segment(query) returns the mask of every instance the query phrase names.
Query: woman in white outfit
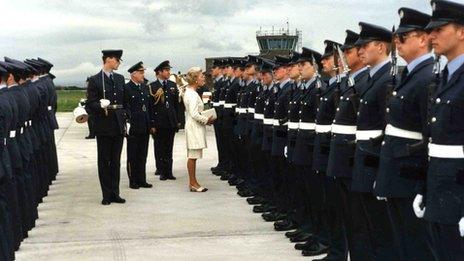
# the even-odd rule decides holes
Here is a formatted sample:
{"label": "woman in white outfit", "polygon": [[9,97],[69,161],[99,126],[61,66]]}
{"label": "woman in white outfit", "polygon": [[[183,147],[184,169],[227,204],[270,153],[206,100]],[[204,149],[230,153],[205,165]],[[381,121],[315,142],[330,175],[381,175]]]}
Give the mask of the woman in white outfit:
{"label": "woman in white outfit", "polygon": [[188,83],[184,93],[183,100],[186,110],[186,116],[185,131],[187,143],[187,167],[189,175],[189,187],[191,192],[205,192],[208,190],[199,184],[196,178],[196,160],[202,158],[203,149],[207,147],[206,138],[206,125],[210,125],[213,121],[212,119],[202,115],[201,113],[204,109],[203,102],[197,91],[197,89],[205,84],[205,78],[200,67],[193,67],[187,72],[186,79]]}

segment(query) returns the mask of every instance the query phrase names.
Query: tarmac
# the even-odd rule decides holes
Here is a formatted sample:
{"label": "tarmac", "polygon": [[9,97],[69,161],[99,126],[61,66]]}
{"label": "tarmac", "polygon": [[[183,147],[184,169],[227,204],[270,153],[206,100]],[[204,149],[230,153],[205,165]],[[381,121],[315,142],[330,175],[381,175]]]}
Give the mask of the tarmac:
{"label": "tarmac", "polygon": [[197,162],[197,177],[202,185],[210,190],[205,193],[191,193],[188,189],[188,180],[186,168],[186,152],[184,131],[180,131],[176,136],[175,140],[173,168],[177,181],[161,181],[154,175],[155,169],[152,138],[150,144],[147,166],[147,182],[154,184],[154,188],[134,190],[129,188],[126,167],[126,149],[124,145],[121,161],[121,196],[127,200],[126,204],[101,205],[101,194],[97,171],[96,141],[83,139],[88,133],[87,124],[79,124],[74,121],[72,113],[57,113],[60,129],[56,131],[56,138],[60,170],[57,179],[50,188],[49,194],[39,206],[39,218],[36,226],[24,241],[16,255],[17,260],[51,261],[58,260],[113,260],[117,261],[132,260],[302,260],[312,260],[293,249],[294,245],[280,232],[273,231],[273,223],[264,222],[259,214],[254,214],[245,199],[236,194],[237,190],[210,173],[209,168],[217,163],[217,152],[212,128],[208,128],[207,136],[208,148],[204,152],[204,158]]}

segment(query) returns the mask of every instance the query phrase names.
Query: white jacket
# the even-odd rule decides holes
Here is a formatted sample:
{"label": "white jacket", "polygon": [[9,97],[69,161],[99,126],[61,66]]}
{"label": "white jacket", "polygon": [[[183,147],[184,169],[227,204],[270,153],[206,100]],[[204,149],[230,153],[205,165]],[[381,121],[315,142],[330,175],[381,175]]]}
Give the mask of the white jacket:
{"label": "white jacket", "polygon": [[187,149],[202,149],[207,147],[206,138],[206,125],[209,119],[205,116],[201,115],[201,113],[204,109],[204,105],[202,100],[196,91],[191,88],[187,85],[183,99],[184,104],[186,109],[186,118],[185,129],[187,144]]}

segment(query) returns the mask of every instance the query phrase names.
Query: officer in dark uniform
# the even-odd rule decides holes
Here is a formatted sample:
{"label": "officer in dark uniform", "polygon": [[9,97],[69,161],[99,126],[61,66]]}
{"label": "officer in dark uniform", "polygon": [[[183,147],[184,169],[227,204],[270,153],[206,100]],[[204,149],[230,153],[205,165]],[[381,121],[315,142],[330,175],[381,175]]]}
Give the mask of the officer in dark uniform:
{"label": "officer in dark uniform", "polygon": [[391,63],[388,56],[390,52],[392,36],[391,31],[382,27],[362,22],[359,23],[361,30],[359,39],[355,44],[360,46],[359,55],[367,65],[371,66],[368,80],[365,88],[359,93],[360,103],[358,111],[356,138],[357,144],[354,159],[352,186],[353,191],[361,193],[361,200],[363,208],[362,219],[366,221],[369,227],[371,243],[373,250],[371,258],[378,258],[382,260],[394,260],[398,259],[398,254],[395,247],[393,235],[386,208],[386,202],[383,200],[379,200],[372,194],[379,163],[379,156],[383,131],[385,127],[385,107],[388,87],[391,83]]}
{"label": "officer in dark uniform", "polygon": [[124,94],[129,102],[130,113],[131,117],[130,122],[130,126],[127,139],[127,168],[130,184],[130,188],[134,189],[143,188],[151,188],[152,184],[147,183],[146,178],[146,162],[148,150],[149,138],[150,129],[154,129],[154,124],[151,118],[152,113],[149,111],[153,109],[150,103],[151,100],[148,88],[144,81],[144,75],[145,69],[142,62],[139,62],[128,69],[131,79],[125,86]]}
{"label": "officer in dark uniform", "polygon": [[254,110],[254,108],[250,107],[250,100],[256,91],[257,85],[255,77],[257,65],[258,62],[255,56],[247,56],[242,77],[243,81],[242,90],[237,103],[237,110],[238,114],[237,119],[237,133],[239,144],[237,152],[239,156],[239,172],[241,176],[234,180],[229,180],[229,185],[236,185],[243,183],[239,188],[238,194],[243,197],[249,197],[255,194],[254,190],[255,188],[251,178],[254,174],[253,166],[251,162],[250,147],[249,143],[250,141],[250,134],[249,121],[250,119],[248,109],[250,108]]}
{"label": "officer in dark uniform", "polygon": [[[320,93],[326,88],[319,75],[318,68],[322,68],[320,64],[322,55],[316,51],[304,47],[299,61],[302,81],[303,96],[298,104],[298,129],[294,147],[292,160],[296,170],[297,180],[304,185],[302,199],[300,199],[305,205],[304,213],[305,221],[298,224],[298,229],[284,234],[293,242],[305,242],[294,245],[296,250],[303,250],[302,255],[309,256],[325,253],[327,250],[327,243],[324,234],[326,229],[323,227],[322,222],[323,217],[322,212],[322,185],[315,181],[312,168],[313,148],[315,133],[315,121]],[[296,121],[291,114],[290,117],[291,121]]]}
{"label": "officer in dark uniform", "polygon": [[271,175],[274,183],[275,197],[274,201],[277,208],[275,212],[265,213],[262,216],[265,221],[272,222],[287,219],[287,214],[289,199],[289,189],[286,182],[286,171],[288,167],[285,156],[285,147],[287,143],[288,108],[291,95],[292,95],[294,82],[289,77],[289,64],[291,61],[291,57],[277,56],[275,58],[274,78],[276,82],[277,91],[275,98],[274,112],[272,122],[272,142],[270,150],[271,161],[269,162],[271,170]]}
{"label": "officer in dark uniform", "polygon": [[302,221],[301,212],[299,211],[303,205],[304,201],[302,199],[302,187],[303,183],[298,180],[297,170],[293,162],[293,153],[297,136],[299,120],[299,109],[300,99],[302,98],[303,90],[300,79],[300,68],[299,59],[301,54],[297,52],[292,52],[291,59],[289,63],[289,77],[293,83],[291,87],[292,88],[288,103],[287,118],[287,141],[284,150],[284,156],[286,160],[287,168],[285,175],[286,179],[285,183],[287,188],[289,200],[288,209],[289,209],[287,217],[283,220],[277,221],[274,225],[274,229],[278,231],[285,231],[295,229]]}
{"label": "officer in dark uniform", "polygon": [[123,76],[112,71],[118,69],[123,51],[121,50],[102,50],[103,68],[100,72],[90,78],[87,93],[88,100],[86,105],[92,112],[95,116],[95,133],[97,137],[98,163],[98,172],[103,196],[102,205],[108,205],[112,202],[117,203],[125,203],[125,200],[119,196],[120,167],[120,159],[123,143],[123,135],[126,135],[127,129],[126,125],[127,121],[130,116],[127,100],[124,100],[124,86],[125,82]]}
{"label": "officer in dark uniform", "polygon": [[29,119],[30,112],[29,99],[23,91],[27,67],[20,62],[6,57],[6,65],[10,75],[7,83],[10,96],[17,105],[17,116],[15,137],[16,141],[19,146],[19,153],[20,158],[15,157],[15,160],[20,160],[23,168],[19,171],[15,172],[8,181],[5,193],[7,196],[7,203],[11,216],[14,239],[13,243],[16,250],[18,249],[23,236],[27,234],[22,231],[23,227],[28,228],[22,220],[22,212],[20,209],[19,202],[24,202],[22,198],[19,201],[18,194],[18,180],[20,184],[22,184],[26,175],[30,175],[24,167],[28,165],[31,159],[29,138],[28,134],[25,130],[25,123],[27,119]]}
{"label": "officer in dark uniform", "polygon": [[342,44],[329,40],[324,41],[326,47],[321,59],[324,72],[330,76],[327,87],[320,95],[316,118],[316,135],[314,140],[313,159],[313,163],[312,167],[317,178],[321,178],[324,189],[324,200],[325,212],[324,219],[326,220],[329,234],[329,249],[327,259],[341,260],[345,260],[347,254],[344,229],[339,204],[340,196],[336,188],[335,181],[332,177],[326,176],[331,136],[331,125],[335,116],[337,102],[340,90],[346,83],[346,77],[339,73],[338,60],[335,59],[336,54],[338,56],[337,50]]}
{"label": "officer in dark uniform", "polygon": [[229,62],[230,66],[229,69],[229,73],[230,77],[228,81],[228,86],[225,91],[224,102],[223,128],[225,139],[227,143],[227,154],[231,162],[230,167],[230,171],[225,175],[221,175],[221,180],[232,180],[236,178],[239,171],[235,128],[237,124],[237,112],[236,110],[239,92],[241,88],[241,77],[243,72],[242,68],[244,65],[244,61],[240,58],[231,58]]}
{"label": "officer in dark uniform", "polygon": [[274,65],[267,61],[261,59],[260,71],[261,79],[257,89],[257,95],[253,106],[254,110],[253,117],[252,128],[250,136],[250,144],[253,157],[253,163],[255,167],[255,178],[257,179],[258,187],[257,187],[259,196],[248,198],[247,203],[260,206],[253,206],[253,211],[259,213],[264,212],[263,208],[264,206],[259,204],[268,204],[272,196],[271,192],[269,178],[268,174],[269,172],[268,162],[266,160],[266,156],[262,149],[263,144],[264,112],[267,98],[270,94],[273,81],[272,69]]}
{"label": "officer in dark uniform", "polygon": [[425,200],[422,197],[417,196],[415,202],[415,209],[420,208],[425,201],[425,208],[424,219],[428,222],[427,227],[433,254],[436,260],[462,260],[464,256],[464,170],[464,144],[463,121],[464,105],[463,101],[464,93],[464,5],[448,1],[432,1],[432,7],[433,11],[431,21],[426,28],[430,33],[430,40],[436,54],[445,56],[448,62],[442,73],[441,78],[430,102],[431,112],[429,125],[430,129],[430,135],[428,147],[429,162]]}
{"label": "officer in dark uniform", "polygon": [[12,109],[7,92],[7,80],[9,77],[8,68],[6,64],[0,64],[0,135],[1,139],[0,150],[0,257],[3,260],[14,260],[15,243],[14,238],[13,214],[10,208],[9,204],[11,196],[10,194],[11,182],[14,178],[14,174],[12,172],[11,161],[7,145],[10,139],[15,138],[11,135],[15,135],[15,131],[11,132],[10,130],[14,128],[15,121]]}
{"label": "officer in dark uniform", "polygon": [[220,175],[220,172],[224,171],[226,165],[225,160],[226,162],[223,142],[224,142],[222,134],[222,112],[220,104],[220,95],[225,83],[223,73],[223,64],[222,59],[213,59],[213,65],[211,69],[211,75],[213,79],[214,84],[212,101],[213,107],[216,111],[218,118],[214,123],[214,127],[216,143],[218,154],[218,164],[214,167],[210,168],[213,174]]}
{"label": "officer in dark uniform", "polygon": [[219,96],[218,117],[220,117],[220,122],[222,129],[222,140],[224,151],[223,150],[225,161],[224,167],[222,172],[216,172],[216,174],[221,176],[221,180],[226,180],[232,171],[232,156],[230,155],[231,151],[228,135],[232,133],[229,129],[230,121],[229,123],[230,118],[228,114],[229,112],[225,107],[225,102],[230,85],[230,79],[233,77],[232,58],[222,59],[222,63],[224,66],[223,73],[222,88],[220,89]]}
{"label": "officer in dark uniform", "polygon": [[351,191],[351,181],[353,161],[355,146],[356,122],[357,118],[356,116],[359,100],[358,96],[365,85],[368,77],[368,70],[358,55],[358,46],[353,45],[358,40],[359,35],[350,30],[346,30],[346,34],[345,42],[340,48],[339,66],[342,72],[347,73],[346,84],[341,85],[338,96],[337,107],[334,120],[332,124],[331,133],[330,149],[327,170],[327,176],[334,178],[336,186],[338,190],[338,203],[340,211],[339,213],[345,229],[345,235],[348,249],[351,260],[369,260],[369,243],[367,226],[358,215],[362,212],[358,195]]}
{"label": "officer in dark uniform", "polygon": [[433,256],[427,244],[426,223],[415,216],[412,206],[417,187],[417,181],[425,178],[427,167],[426,141],[423,140],[426,133],[427,123],[427,105],[428,87],[433,79],[433,70],[434,60],[430,52],[428,35],[424,29],[430,20],[430,16],[415,10],[407,8],[402,8],[398,11],[401,19],[399,27],[394,33],[396,46],[400,56],[406,61],[407,65],[403,71],[397,85],[393,89],[386,106],[386,124],[385,135],[380,154],[380,163],[376,181],[375,194],[379,197],[387,197],[387,208],[401,260],[433,260]]}
{"label": "officer in dark uniform", "polygon": [[172,170],[172,165],[173,161],[172,157],[175,133],[178,131],[179,127],[178,115],[179,105],[179,93],[176,83],[169,80],[171,67],[169,61],[163,61],[154,70],[157,76],[157,80],[149,84],[150,93],[153,98],[153,109],[152,118],[154,122],[155,131],[153,135],[154,141],[154,149],[157,172],[160,176],[160,180],[175,180]]}

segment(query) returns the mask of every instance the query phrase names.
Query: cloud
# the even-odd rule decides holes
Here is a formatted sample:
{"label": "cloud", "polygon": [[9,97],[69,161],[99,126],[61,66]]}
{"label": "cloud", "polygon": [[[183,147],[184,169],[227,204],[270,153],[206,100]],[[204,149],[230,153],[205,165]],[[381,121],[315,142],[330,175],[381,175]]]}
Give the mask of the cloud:
{"label": "cloud", "polygon": [[[361,0],[293,0],[289,1],[261,0],[238,1],[232,0],[199,0],[195,1],[177,0],[113,0],[109,2],[101,0],[17,0],[2,2],[2,30],[0,30],[0,49],[5,55],[21,59],[40,56],[46,58],[54,63],[53,73],[57,76],[56,82],[61,84],[76,83],[82,85],[88,75],[95,74],[100,70],[101,58],[100,50],[108,48],[120,48],[124,50],[123,63],[119,72],[124,72],[131,65],[142,60],[148,67],[154,67],[163,60],[169,59],[176,70],[184,71],[193,66],[204,66],[204,58],[215,56],[242,56],[259,51],[255,36],[257,30],[261,29],[284,28],[288,20],[291,29],[297,28],[302,31],[302,45],[322,52],[324,39],[331,39],[340,42],[344,40],[346,28],[358,31],[358,21],[370,22],[390,28],[399,22],[397,11],[401,6],[406,6],[430,13],[430,6],[422,0],[410,0],[406,1],[394,0],[371,1]],[[151,70],[147,78],[153,78]]]}

